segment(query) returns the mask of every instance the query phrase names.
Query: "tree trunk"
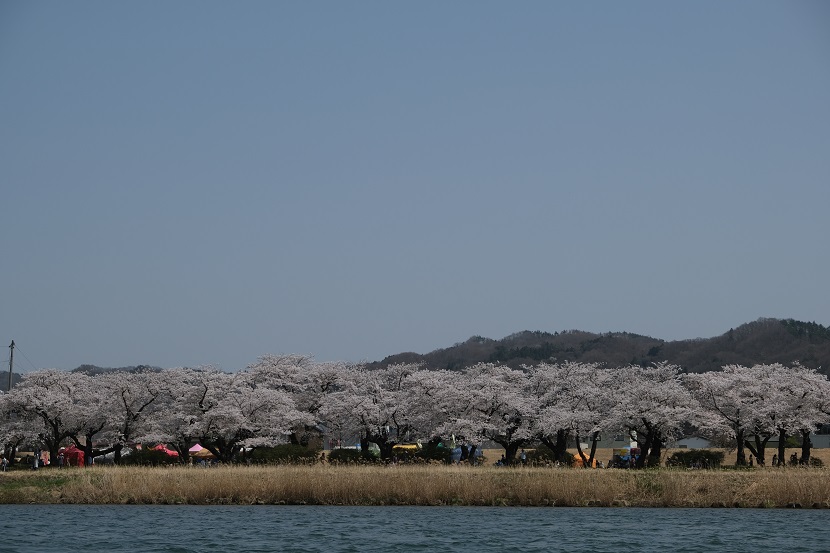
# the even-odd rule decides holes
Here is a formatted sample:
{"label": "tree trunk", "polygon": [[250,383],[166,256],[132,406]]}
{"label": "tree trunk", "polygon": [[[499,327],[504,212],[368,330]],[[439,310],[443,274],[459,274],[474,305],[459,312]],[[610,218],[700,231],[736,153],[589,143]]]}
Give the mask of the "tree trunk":
{"label": "tree trunk", "polygon": [[551,436],[544,436],[538,439],[553,452],[553,459],[555,462],[564,463],[566,460],[567,448],[570,435],[570,431],[565,429],[558,429],[555,438],[551,439]]}
{"label": "tree trunk", "polygon": [[598,443],[600,436],[599,432],[594,432],[592,436],[591,445],[590,455],[589,460],[589,466],[593,467],[594,462]]}
{"label": "tree trunk", "polygon": [[582,468],[589,468],[590,466],[587,458],[581,447],[581,440],[578,432],[575,436],[577,453],[582,463]]}
{"label": "tree trunk", "polygon": [[361,439],[361,446],[362,456],[366,459],[371,459],[371,454],[369,448],[369,443],[375,443],[378,447],[380,451],[380,459],[384,461],[389,461],[392,456],[392,450],[396,442],[392,440],[390,440],[388,434],[384,433],[375,434],[367,430],[365,434]]}
{"label": "tree trunk", "polygon": [[[216,456],[219,461],[223,463],[232,463],[236,454],[240,450],[237,439],[227,440],[223,438],[212,440],[205,436],[201,436],[200,442],[203,446]],[[188,460],[182,458],[180,452],[179,462],[185,462]]]}
{"label": "tree trunk", "polygon": [[84,462],[85,466],[90,466],[94,462],[94,458],[115,451],[116,446],[101,450],[94,449],[93,444],[93,440],[94,436],[97,432],[83,434],[85,443],[81,445],[79,438],[75,435],[70,435],[69,437],[74,443],[76,447],[84,453]]}
{"label": "tree trunk", "polygon": [[652,438],[651,434],[645,436],[645,440],[641,441],[642,433],[638,432],[637,435],[637,443],[640,450],[640,454],[636,461],[635,466],[637,469],[641,469],[645,467],[646,463],[647,456],[652,446]]}
{"label": "tree trunk", "polygon": [[371,458],[369,447],[370,440],[368,435],[364,435],[362,434],[360,438],[361,456],[362,458],[367,460]]}
{"label": "tree trunk", "polygon": [[736,466],[746,466],[746,457],[744,449],[744,434],[743,430],[737,430],[736,433],[736,444],[737,448],[736,461]]}
{"label": "tree trunk", "polygon": [[179,462],[184,464],[188,464],[190,459],[190,454],[189,450],[191,440],[174,442],[173,443],[173,448],[179,455]]}
{"label": "tree trunk", "polygon": [[570,435],[570,431],[566,429],[558,429],[556,436],[556,440],[551,448],[554,454],[554,460],[561,463],[566,460],[567,448]]}
{"label": "tree trunk", "polygon": [[758,465],[763,467],[765,464],[765,452],[766,446],[772,435],[767,435],[762,437],[757,434],[755,434],[752,442],[745,440],[745,445],[755,457]]}
{"label": "tree trunk", "polygon": [[92,441],[90,436],[87,434],[84,435],[85,443],[82,444],[79,439],[76,435],[71,435],[70,438],[75,444],[75,445],[79,450],[83,451],[83,458],[84,466],[91,466],[93,457],[94,459]]}
{"label": "tree trunk", "polygon": [[[629,430],[631,435],[636,435],[636,441],[640,450],[640,454],[636,461],[636,468],[641,469],[646,466],[658,466],[662,448],[660,431],[644,419],[642,431],[638,431],[634,434],[634,429]],[[656,454],[656,465],[654,459]]]}
{"label": "tree trunk", "polygon": [[67,436],[61,429],[59,423],[54,423],[45,417],[41,417],[50,431],[48,435],[44,434],[39,436],[40,439],[50,452],[50,459],[57,459],[59,454],[60,442]]}
{"label": "tree trunk", "polygon": [[590,452],[587,457],[581,447],[580,438],[579,434],[576,434],[576,446],[578,454],[582,462],[583,468],[593,468],[598,441],[600,436],[598,431],[591,434],[591,443]]}
{"label": "tree trunk", "polygon": [[503,440],[494,439],[495,442],[502,446],[505,450],[505,461],[506,465],[510,466],[515,464],[515,458],[518,451],[524,444],[524,441],[519,441],[515,442]]}
{"label": "tree trunk", "polygon": [[786,430],[782,428],[779,432],[778,455],[778,461],[780,466],[785,466],[785,456],[786,434]]}
{"label": "tree trunk", "polygon": [[660,435],[656,435],[651,440],[651,446],[648,453],[647,462],[647,467],[659,467],[661,458],[662,450],[662,446],[663,440]]}
{"label": "tree trunk", "polygon": [[386,461],[390,461],[392,457],[392,453],[395,443],[394,441],[386,440],[382,440],[382,443],[379,443],[380,450],[381,460]]}
{"label": "tree trunk", "polygon": [[4,445],[3,454],[8,461],[9,465],[12,465],[16,463],[15,459],[16,455],[19,445],[23,442],[22,438],[18,439],[13,439],[9,442]]}
{"label": "tree trunk", "polygon": [[467,460],[469,464],[474,466],[476,463],[476,458],[475,454],[477,450],[477,446],[475,445],[470,445],[469,447],[468,456]]}
{"label": "tree trunk", "polygon": [[808,428],[807,430],[801,429],[802,440],[801,457],[800,462],[802,465],[809,466],[810,462],[811,453],[811,449],[812,445],[810,437],[810,431]]}

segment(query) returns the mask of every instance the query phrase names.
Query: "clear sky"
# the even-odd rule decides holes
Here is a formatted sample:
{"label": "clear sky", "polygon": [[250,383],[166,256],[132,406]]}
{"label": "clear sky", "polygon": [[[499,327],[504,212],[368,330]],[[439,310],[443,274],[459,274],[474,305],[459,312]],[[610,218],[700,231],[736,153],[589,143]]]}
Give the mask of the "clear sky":
{"label": "clear sky", "polygon": [[402,351],[428,352],[479,335],[497,339],[521,330],[629,331],[669,340],[714,336],[762,316],[830,323],[830,6],[822,1],[576,2],[375,2],[45,1],[1,0],[0,19],[0,346],[16,340],[15,369],[146,364],[168,367],[210,364],[236,371],[267,353],[306,353],[320,360],[376,360]]}

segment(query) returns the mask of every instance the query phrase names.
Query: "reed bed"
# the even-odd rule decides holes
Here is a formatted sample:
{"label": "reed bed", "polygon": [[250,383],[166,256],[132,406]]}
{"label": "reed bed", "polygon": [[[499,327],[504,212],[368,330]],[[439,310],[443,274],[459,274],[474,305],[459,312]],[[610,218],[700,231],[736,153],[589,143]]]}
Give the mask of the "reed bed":
{"label": "reed bed", "polygon": [[610,469],[596,470],[553,468],[508,468],[453,466],[318,466],[231,466],[211,468],[185,467],[154,468],[132,467],[96,467],[84,469],[25,471],[0,474],[0,503],[151,504],[200,504],[433,505],[505,506],[639,506],[662,507],[830,507],[830,471],[823,469],[688,470],[666,469],[635,471]]}

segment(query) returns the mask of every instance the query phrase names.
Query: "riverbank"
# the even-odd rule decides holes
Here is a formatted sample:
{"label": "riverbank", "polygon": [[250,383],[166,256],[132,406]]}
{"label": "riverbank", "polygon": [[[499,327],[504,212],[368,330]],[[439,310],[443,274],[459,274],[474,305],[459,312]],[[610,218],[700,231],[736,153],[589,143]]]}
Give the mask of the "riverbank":
{"label": "riverbank", "polygon": [[151,504],[246,505],[257,504],[328,505],[454,505],[487,506],[588,506],[830,508],[830,470],[801,468],[733,470],[703,470],[663,469],[636,471],[611,469],[591,470],[556,468],[512,468],[449,466],[316,466],[252,467],[232,466],[210,468],[188,467],[97,467],[82,469],[19,471],[0,474],[0,503],[81,504]]}

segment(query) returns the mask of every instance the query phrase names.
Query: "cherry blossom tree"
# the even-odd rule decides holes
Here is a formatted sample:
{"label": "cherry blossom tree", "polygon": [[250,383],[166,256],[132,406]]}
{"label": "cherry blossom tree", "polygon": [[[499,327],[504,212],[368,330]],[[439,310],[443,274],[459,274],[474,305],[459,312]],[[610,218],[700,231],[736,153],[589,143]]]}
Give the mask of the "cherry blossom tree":
{"label": "cherry blossom tree", "polygon": [[111,395],[107,404],[111,425],[115,464],[119,463],[124,445],[142,437],[142,432],[147,430],[148,417],[152,417],[155,408],[159,406],[162,394],[166,387],[165,374],[160,371],[148,371],[144,370],[135,373],[118,371],[114,371],[97,376],[96,379],[102,384],[101,388]]}
{"label": "cherry blossom tree", "polygon": [[830,383],[825,375],[796,363],[791,368],[775,366],[779,369],[774,372],[777,395],[781,404],[777,409],[780,414],[778,421],[779,440],[778,451],[779,459],[783,459],[786,437],[790,432],[799,434],[802,442],[801,463],[806,465],[810,463],[812,445],[810,436],[817,426],[830,422]]}
{"label": "cherry blossom tree", "polygon": [[670,438],[679,436],[685,423],[690,420],[695,409],[693,398],[682,382],[679,366],[663,363],[645,367],[631,365],[614,371],[616,405],[612,410],[611,418],[616,425],[628,432],[637,443],[641,453],[637,461],[637,467],[652,466],[659,466],[662,451]]}
{"label": "cherry blossom tree", "polygon": [[[600,432],[607,428],[612,405],[613,372],[595,363],[582,363],[570,362],[561,364],[542,363],[530,369],[530,384],[536,400],[537,415],[535,419],[535,433],[539,440],[554,452],[555,459],[560,462],[565,460],[568,443],[571,437],[575,438],[578,452],[585,468],[593,465]],[[581,446],[582,437],[590,438],[591,447],[587,458]]]}
{"label": "cherry blossom tree", "polygon": [[40,427],[36,432],[40,441],[48,448],[51,460],[57,458],[61,444],[68,438],[83,452],[87,462],[96,456],[107,453],[113,449],[95,449],[95,441],[100,437],[111,438],[114,418],[112,410],[114,398],[107,376],[92,376],[82,373],[45,370],[27,374],[9,396],[17,413],[33,415],[40,423]]}
{"label": "cherry blossom tree", "polygon": [[768,367],[758,366],[751,368],[735,365],[727,365],[720,371],[684,375],[684,382],[698,402],[701,408],[696,419],[697,426],[711,435],[732,435],[736,448],[736,465],[743,466],[747,464],[745,448],[749,437],[761,436],[758,443],[753,446],[752,451],[757,455],[766,443],[763,436],[775,431],[774,419],[765,403],[765,393],[770,384],[770,372]]}
{"label": "cherry blossom tree", "polygon": [[222,372],[212,367],[205,367],[197,369],[171,369],[170,388],[171,393],[164,405],[163,414],[156,421],[157,436],[172,444],[183,460],[187,458],[187,451],[194,441],[198,441],[221,461],[230,462],[245,448],[272,445],[285,442],[292,429],[299,425],[308,424],[311,420],[309,415],[298,410],[290,394],[284,391],[260,385],[252,374],[245,372],[231,374]]}
{"label": "cherry blossom tree", "polygon": [[0,446],[2,446],[2,455],[13,464],[18,449],[23,443],[36,441],[37,437],[33,430],[38,422],[32,414],[15,408],[11,401],[11,397],[4,392],[0,392]]}
{"label": "cherry blossom tree", "polygon": [[282,391],[290,395],[296,404],[296,408],[311,415],[312,423],[293,430],[290,435],[290,443],[307,445],[312,436],[321,437],[320,415],[319,414],[328,393],[332,392],[339,375],[348,368],[348,364],[341,362],[316,362],[309,356],[293,354],[287,355],[278,355],[268,354],[261,357],[246,369],[254,385]]}
{"label": "cherry blossom tree", "polygon": [[222,378],[217,369],[209,366],[195,368],[179,367],[165,370],[162,375],[164,393],[157,399],[158,405],[152,416],[147,419],[147,427],[143,438],[148,442],[165,443],[178,453],[180,462],[187,462],[189,455],[189,448],[200,439],[201,427],[199,423],[201,415],[215,405],[213,397],[216,381]]}
{"label": "cherry blossom tree", "polygon": [[95,449],[95,440],[100,436],[112,438],[112,409],[114,397],[106,379],[92,376],[82,373],[65,373],[64,377],[71,385],[73,392],[70,397],[70,408],[64,420],[67,429],[66,434],[74,443],[76,447],[84,452],[85,462],[90,465],[95,457],[111,452],[114,448]]}
{"label": "cherry blossom tree", "polygon": [[412,364],[395,364],[382,369],[369,369],[364,366],[349,367],[342,371],[336,383],[336,389],[326,397],[326,405],[320,409],[321,416],[328,426],[348,435],[353,434],[359,436],[362,451],[368,455],[369,443],[375,443],[380,449],[382,459],[391,459],[393,446],[410,437],[412,429],[412,422],[406,409],[409,404],[406,400],[406,381],[420,366]]}
{"label": "cherry blossom tree", "polygon": [[38,422],[31,430],[49,451],[51,460],[57,458],[62,441],[66,439],[70,428],[66,425],[72,423],[73,399],[78,391],[74,385],[75,381],[68,373],[53,369],[46,369],[25,374],[17,385],[7,395],[8,407],[15,412],[30,416]]}
{"label": "cherry blossom tree", "polygon": [[238,373],[230,378],[227,388],[218,388],[214,406],[203,412],[197,424],[200,428],[200,438],[202,445],[215,454],[220,460],[229,461],[244,448],[275,445],[286,442],[293,429],[311,423],[312,419],[308,414],[298,410],[291,396],[284,391],[254,386],[248,374]]}
{"label": "cherry blossom tree", "polygon": [[531,443],[534,437],[533,430],[534,403],[527,374],[523,371],[491,363],[480,363],[465,370],[460,384],[464,387],[458,390],[456,409],[454,414],[443,428],[473,440],[491,440],[505,448],[505,460],[512,464],[519,449]]}
{"label": "cherry blossom tree", "polygon": [[766,465],[765,453],[766,445],[779,429],[787,433],[792,425],[787,421],[790,407],[788,399],[789,393],[781,386],[782,380],[778,373],[788,370],[783,366],[779,364],[766,365],[761,364],[750,367],[738,367],[743,377],[743,390],[746,395],[754,399],[749,415],[749,431],[745,439],[745,445],[756,458],[758,465]]}
{"label": "cherry blossom tree", "polygon": [[[467,387],[463,385],[464,375],[456,371],[419,369],[411,373],[403,383],[403,392],[401,396],[402,407],[407,417],[408,427],[413,438],[440,439],[442,432],[446,425],[457,412],[462,399],[461,394]],[[474,448],[476,444],[473,439],[468,445]]]}
{"label": "cherry blossom tree", "polygon": [[[325,428],[341,436],[358,437],[366,452],[370,442],[380,446],[383,458],[390,459],[395,444],[420,438],[456,438],[473,446],[488,439],[502,446],[510,463],[519,449],[539,440],[563,457],[569,441],[574,438],[584,466],[592,465],[600,432],[622,430],[632,435],[642,450],[640,466],[657,464],[667,441],[691,422],[710,435],[729,435],[736,442],[738,465],[746,464],[745,448],[764,463],[766,444],[777,434],[781,449],[788,435],[802,436],[802,462],[810,462],[810,433],[820,424],[830,421],[830,383],[824,375],[798,365],[725,366],[721,371],[681,376],[680,368],[664,362],[650,367],[633,366],[611,369],[592,363],[542,364],[520,370],[485,362],[461,371],[432,371],[415,364],[399,364],[376,370],[344,363],[319,363],[303,355],[265,355],[239,373],[225,373],[213,367],[183,368],[135,373],[111,372],[95,376],[51,370],[29,372],[11,392],[0,395],[0,440],[7,455],[26,441],[40,441],[56,458],[60,446],[70,439],[90,457],[113,449],[117,456],[124,443],[135,441],[167,443],[185,461],[194,442],[199,442],[223,461],[236,460],[249,449],[290,441],[305,444]],[[590,452],[583,451],[582,441],[591,443]],[[104,442],[108,449],[93,449]]]}

